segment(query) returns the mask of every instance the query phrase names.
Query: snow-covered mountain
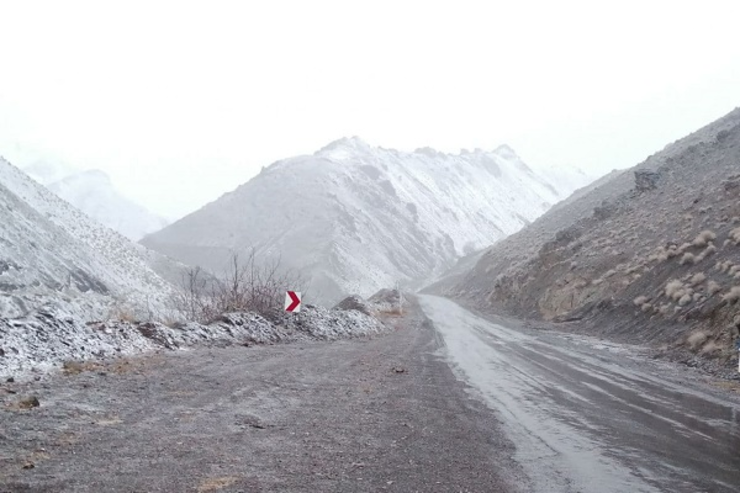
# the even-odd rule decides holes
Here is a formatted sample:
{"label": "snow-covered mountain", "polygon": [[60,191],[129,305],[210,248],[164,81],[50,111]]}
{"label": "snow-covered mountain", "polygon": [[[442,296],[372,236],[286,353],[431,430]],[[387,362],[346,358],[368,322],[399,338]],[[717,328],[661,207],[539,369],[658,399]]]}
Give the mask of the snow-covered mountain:
{"label": "snow-covered mountain", "polygon": [[528,224],[572,191],[559,189],[532,171],[510,148],[503,146],[491,152],[479,150],[452,155],[425,148],[411,153],[372,147],[357,138],[345,138],[334,142],[312,155],[295,157],[274,163],[247,183],[161,231],[145,237],[142,244],[188,263],[199,265],[223,273],[230,254],[254,247],[261,259],[280,256],[283,266],[297,270],[310,281],[310,299],[325,303],[334,302],[346,293],[366,295],[399,282],[410,287],[418,286],[447,269],[461,256],[489,245]]}
{"label": "snow-covered mountain", "polygon": [[38,161],[24,169],[33,179],[45,186],[57,195],[102,224],[115,230],[132,240],[137,241],[147,234],[160,230],[168,224],[167,220],[154,214],[120,194],[106,173],[99,170],[78,171],[68,166],[44,161]]}
{"label": "snow-covered mountain", "polygon": [[582,170],[574,166],[560,165],[548,165],[546,166],[532,166],[533,171],[539,176],[543,178],[553,185],[559,192],[564,192],[566,196],[574,191],[582,188],[594,182],[599,176],[586,173]]}
{"label": "snow-covered mountain", "polygon": [[0,157],[0,273],[0,317],[19,316],[41,304],[63,298],[68,301],[80,293],[89,293],[125,306],[131,310],[163,311],[171,299],[174,288],[172,283],[164,278],[175,281],[183,271],[183,267],[154,252],[150,251],[95,221],[58,197],[17,168]]}

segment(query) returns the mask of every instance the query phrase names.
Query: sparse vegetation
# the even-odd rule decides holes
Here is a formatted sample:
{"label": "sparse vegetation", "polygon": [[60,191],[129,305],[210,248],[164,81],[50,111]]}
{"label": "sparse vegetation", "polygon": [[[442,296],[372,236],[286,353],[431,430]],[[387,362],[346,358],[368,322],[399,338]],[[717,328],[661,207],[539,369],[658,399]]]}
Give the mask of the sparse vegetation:
{"label": "sparse vegetation", "polygon": [[708,337],[706,333],[702,331],[696,331],[689,336],[687,340],[687,344],[694,350],[703,344],[704,344]]}
{"label": "sparse vegetation", "polygon": [[713,295],[719,293],[722,289],[721,285],[715,281],[712,280],[708,282],[707,287],[707,292],[711,295]]}
{"label": "sparse vegetation", "polygon": [[640,306],[644,305],[649,299],[647,296],[642,295],[634,299],[633,302],[635,305]]}
{"label": "sparse vegetation", "polygon": [[702,273],[697,273],[692,276],[690,280],[690,285],[692,286],[696,286],[699,284],[703,283],[706,279],[706,275]]}
{"label": "sparse vegetation", "polygon": [[186,314],[187,319],[203,323],[209,323],[224,313],[239,312],[254,312],[270,319],[281,307],[287,290],[304,291],[305,282],[298,274],[282,268],[280,259],[265,261],[258,260],[256,252],[252,249],[247,257],[241,257],[237,254],[232,255],[228,271],[220,278],[211,277],[197,267],[189,271],[182,282],[183,291],[174,302]]}
{"label": "sparse vegetation", "polygon": [[733,241],[736,246],[740,244],[740,227],[739,227],[732,230],[729,235],[729,239]]}
{"label": "sparse vegetation", "polygon": [[697,261],[697,256],[690,252],[685,252],[680,261],[681,266],[682,265],[689,264],[695,264]]}
{"label": "sparse vegetation", "polygon": [[684,285],[681,281],[677,280],[673,280],[668,282],[665,288],[665,292],[666,296],[676,301],[680,300],[686,293],[686,289]]}
{"label": "sparse vegetation", "polygon": [[740,286],[736,286],[731,288],[729,292],[723,295],[722,299],[727,302],[732,304],[737,303],[740,299]]}
{"label": "sparse vegetation", "polygon": [[693,246],[702,247],[707,246],[708,242],[716,239],[716,234],[709,230],[704,230],[693,240],[692,244]]}

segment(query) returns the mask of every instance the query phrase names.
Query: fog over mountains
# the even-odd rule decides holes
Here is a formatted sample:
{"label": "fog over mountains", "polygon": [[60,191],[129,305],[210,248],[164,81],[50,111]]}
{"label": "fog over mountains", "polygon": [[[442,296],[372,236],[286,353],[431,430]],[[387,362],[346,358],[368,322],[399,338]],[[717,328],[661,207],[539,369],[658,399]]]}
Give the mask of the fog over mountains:
{"label": "fog over mountains", "polygon": [[46,303],[60,301],[69,302],[83,294],[87,302],[94,298],[101,302],[86,309],[88,317],[101,316],[101,309],[115,302],[132,311],[148,308],[153,312],[165,310],[175,289],[173,284],[183,271],[183,267],[156,253],[150,251],[97,222],[32,179],[22,171],[0,157],[0,279],[0,317],[19,317]]}
{"label": "fog over mountains", "polygon": [[370,146],[355,136],[337,140],[313,154],[281,160],[264,169],[259,175],[208,205],[142,240],[142,244],[186,263],[222,272],[233,252],[245,252],[253,248],[261,259],[280,257],[283,266],[300,272],[310,283],[310,297],[315,301],[331,303],[348,293],[366,295],[399,282],[408,287],[419,287],[443,272],[462,256],[483,248],[522,228],[590,179],[581,172],[564,173],[556,183],[533,171],[506,145],[492,151],[464,151],[459,154],[446,154],[427,148],[406,152]]}
{"label": "fog over mountains", "polygon": [[22,169],[31,177],[57,195],[100,223],[117,231],[132,240],[137,241],[147,234],[157,231],[168,224],[167,220],[152,213],[142,206],[123,196],[116,188],[107,174],[100,170],[87,170],[81,171],[65,165],[44,160],[40,160]]}

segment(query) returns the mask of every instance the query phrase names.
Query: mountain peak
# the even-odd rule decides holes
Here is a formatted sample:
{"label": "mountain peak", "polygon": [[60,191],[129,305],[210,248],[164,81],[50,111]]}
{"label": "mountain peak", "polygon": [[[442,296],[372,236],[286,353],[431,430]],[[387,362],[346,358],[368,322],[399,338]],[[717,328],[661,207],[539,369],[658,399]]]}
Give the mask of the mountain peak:
{"label": "mountain peak", "polygon": [[328,144],[315,153],[333,158],[340,158],[347,157],[351,154],[367,152],[373,148],[357,136],[353,136],[349,137],[343,137]]}
{"label": "mountain peak", "polygon": [[101,185],[108,185],[112,186],[112,182],[108,174],[101,170],[95,169],[87,170],[69,176],[59,181],[62,182],[66,182],[83,181],[95,183]]}
{"label": "mountain peak", "polygon": [[509,159],[521,159],[514,150],[513,148],[506,144],[502,144],[496,148],[493,152],[498,155],[504,158]]}

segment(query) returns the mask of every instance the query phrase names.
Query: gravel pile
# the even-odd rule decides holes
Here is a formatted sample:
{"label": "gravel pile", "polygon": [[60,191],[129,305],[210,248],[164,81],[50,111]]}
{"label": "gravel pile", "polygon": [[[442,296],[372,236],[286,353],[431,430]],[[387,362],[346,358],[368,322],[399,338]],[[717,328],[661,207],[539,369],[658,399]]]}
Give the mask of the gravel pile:
{"label": "gravel pile", "polygon": [[88,321],[75,307],[61,303],[49,303],[20,318],[0,318],[0,378],[19,377],[35,372],[44,372],[58,368],[66,361],[77,361],[128,355],[161,349],[176,350],[202,345],[209,346],[271,344],[311,339],[325,340],[368,336],[381,333],[387,329],[379,320],[356,310],[329,310],[308,305],[298,314],[280,314],[269,320],[252,313],[227,313],[206,325],[193,322],[165,325],[161,323],[116,320]]}

